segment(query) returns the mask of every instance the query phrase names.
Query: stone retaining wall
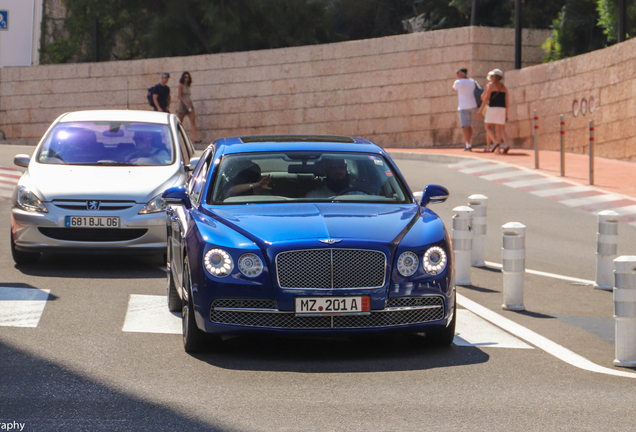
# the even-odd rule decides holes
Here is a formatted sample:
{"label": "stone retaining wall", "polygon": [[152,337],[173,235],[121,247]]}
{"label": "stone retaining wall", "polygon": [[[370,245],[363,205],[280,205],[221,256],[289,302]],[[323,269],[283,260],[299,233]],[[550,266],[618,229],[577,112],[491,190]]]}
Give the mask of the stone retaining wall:
{"label": "stone retaining wall", "polygon": [[[634,134],[636,123],[636,38],[611,47],[557,62],[530,67],[508,73],[506,83],[511,90],[512,109],[508,130],[516,145],[529,148],[533,147],[533,118],[535,108],[539,117],[539,149],[560,150],[560,114],[564,114],[565,130],[564,146],[567,152],[587,154],[589,147],[589,121],[594,120],[595,145],[594,154],[598,157],[636,161],[636,138]],[[576,99],[579,107],[578,115],[574,115],[573,104]],[[588,109],[583,113],[581,106],[584,99]],[[589,110],[591,98],[593,102],[593,113]]]}
{"label": "stone retaining wall", "polygon": [[[9,140],[37,141],[57,116],[71,110],[110,108],[151,109],[146,101],[147,88],[159,81],[159,72],[171,72],[172,112],[177,108],[176,96],[179,77],[184,70],[190,71],[194,80],[192,90],[200,135],[207,142],[219,137],[247,134],[288,133],[320,133],[365,136],[386,147],[411,147],[461,145],[463,140],[456,111],[458,99],[451,87],[455,77],[455,70],[464,65],[483,85],[487,71],[496,67],[505,71],[513,68],[514,48],[514,30],[465,26],[460,28],[332,44],[246,52],[159,59],[4,68],[0,70],[0,128]],[[545,31],[524,31],[523,66],[540,63],[543,54],[539,46],[549,33]]]}

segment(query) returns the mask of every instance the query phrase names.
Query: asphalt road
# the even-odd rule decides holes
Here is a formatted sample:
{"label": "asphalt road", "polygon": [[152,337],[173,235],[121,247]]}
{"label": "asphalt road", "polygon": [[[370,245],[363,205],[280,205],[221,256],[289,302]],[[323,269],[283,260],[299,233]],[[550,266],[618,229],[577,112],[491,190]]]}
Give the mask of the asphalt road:
{"label": "asphalt road", "polygon": [[[0,424],[24,423],[24,431],[279,431],[411,431],[436,430],[505,431],[548,430],[552,431],[634,430],[633,396],[636,380],[586,371],[575,367],[532,345],[525,349],[475,344],[438,349],[422,347],[411,337],[336,339],[236,338],[225,341],[222,351],[193,355],[184,353],[179,334],[123,331],[133,296],[165,296],[165,273],[158,258],[103,257],[58,255],[44,256],[38,265],[15,267],[9,252],[9,202],[0,200],[0,284],[0,286],[51,290],[36,328],[0,326]],[[486,260],[501,263],[501,225],[514,220],[527,225],[527,268],[585,279],[595,279],[596,217],[545,199],[448,169],[445,163],[401,160],[397,162],[415,191],[432,182],[447,186],[452,193],[448,202],[434,206],[450,229],[452,208],[466,204],[468,196],[477,192],[489,197]],[[525,313],[502,311],[502,275],[497,269],[472,269],[472,285],[457,287],[460,294],[604,367],[613,370],[612,294],[579,284],[535,275],[525,277]],[[620,226],[619,254],[627,254],[636,242],[636,228]],[[0,148],[0,165],[9,166],[14,152]]]}

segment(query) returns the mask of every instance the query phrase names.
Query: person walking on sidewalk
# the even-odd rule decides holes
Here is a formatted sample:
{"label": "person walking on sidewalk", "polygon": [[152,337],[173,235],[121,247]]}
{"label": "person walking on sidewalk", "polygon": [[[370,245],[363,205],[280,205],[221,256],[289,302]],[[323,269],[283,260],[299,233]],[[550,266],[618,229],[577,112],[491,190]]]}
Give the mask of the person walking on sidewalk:
{"label": "person walking on sidewalk", "polygon": [[155,85],[152,89],[152,99],[154,104],[153,107],[155,111],[169,112],[169,108],[171,100],[170,93],[170,89],[167,84],[171,75],[167,73],[162,73],[159,84]]}
{"label": "person walking on sidewalk", "polygon": [[477,107],[477,102],[475,98],[475,88],[482,89],[477,82],[468,78],[468,72],[466,68],[462,68],[456,71],[457,80],[453,83],[453,89],[458,93],[458,110],[463,134],[465,141],[464,151],[472,151],[472,137],[473,131],[472,126],[473,116],[475,115]]}
{"label": "person walking on sidewalk", "polygon": [[[493,144],[492,151],[497,150],[503,143],[506,147],[501,147],[500,152],[507,154],[510,148],[504,128],[505,124],[508,120],[509,96],[509,92],[502,82],[503,78],[503,72],[499,69],[494,69],[488,73],[487,77],[489,81],[482,96],[482,100],[487,104],[485,115],[485,126],[486,132]],[[489,151],[487,146],[485,151]]]}
{"label": "person walking on sidewalk", "polygon": [[178,94],[179,103],[177,111],[178,117],[182,123],[186,115],[189,117],[192,128],[194,143],[200,143],[203,141],[197,137],[196,116],[193,103],[191,99],[191,89],[192,79],[189,71],[184,71],[179,81]]}

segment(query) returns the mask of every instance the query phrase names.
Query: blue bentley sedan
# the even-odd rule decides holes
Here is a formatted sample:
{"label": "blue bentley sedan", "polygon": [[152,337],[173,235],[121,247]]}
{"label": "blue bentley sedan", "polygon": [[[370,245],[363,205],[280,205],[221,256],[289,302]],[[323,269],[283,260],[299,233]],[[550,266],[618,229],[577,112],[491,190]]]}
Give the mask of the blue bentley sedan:
{"label": "blue bentley sedan", "polygon": [[437,185],[428,185],[418,203],[393,161],[380,147],[365,139],[334,136],[270,135],[218,139],[206,149],[186,186],[167,189],[162,196],[167,204],[168,246],[168,308],[182,313],[184,348],[191,353],[213,346],[224,335],[263,332],[278,334],[353,334],[380,332],[424,333],[426,341],[434,345],[450,345],[454,339],[456,310],[452,247],[449,234],[440,218],[426,206],[447,200],[449,190]]}

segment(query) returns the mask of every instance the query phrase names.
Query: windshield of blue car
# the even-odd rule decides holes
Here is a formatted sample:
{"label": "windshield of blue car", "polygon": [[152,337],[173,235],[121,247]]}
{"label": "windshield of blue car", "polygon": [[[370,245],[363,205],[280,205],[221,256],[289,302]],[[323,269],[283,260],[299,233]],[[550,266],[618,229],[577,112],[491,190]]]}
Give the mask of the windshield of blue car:
{"label": "windshield of blue car", "polygon": [[173,163],[175,158],[175,148],[168,125],[128,122],[74,122],[70,123],[58,123],[48,134],[43,144],[36,155],[36,159],[39,163],[48,164],[134,166],[154,166],[169,165]]}
{"label": "windshield of blue car", "polygon": [[412,199],[400,176],[393,168],[391,163],[381,155],[352,152],[302,152],[276,152],[226,155],[212,174],[214,182],[209,189],[206,203],[211,204],[246,204],[276,202],[354,202],[400,204],[411,203]]}

